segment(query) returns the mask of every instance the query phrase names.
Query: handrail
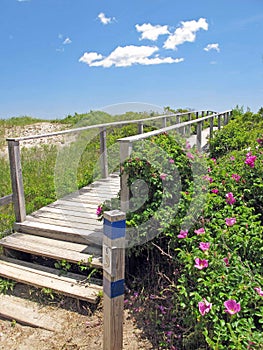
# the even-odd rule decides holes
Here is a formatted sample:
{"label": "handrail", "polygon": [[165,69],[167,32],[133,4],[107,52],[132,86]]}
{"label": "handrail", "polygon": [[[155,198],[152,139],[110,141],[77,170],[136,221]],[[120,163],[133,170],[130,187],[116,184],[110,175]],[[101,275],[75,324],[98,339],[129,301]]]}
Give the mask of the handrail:
{"label": "handrail", "polygon": [[0,207],[6,205],[11,204],[13,201],[13,194],[11,194],[0,198]]}
{"label": "handrail", "polygon": [[[178,116],[182,116],[190,114],[195,114],[197,115],[201,112],[203,113],[204,111],[187,111],[187,112],[171,114],[162,115],[154,117],[139,119],[122,121],[100,124],[91,125],[78,128],[69,129],[55,132],[53,133],[49,133],[36,135],[32,135],[21,137],[10,137],[5,140],[8,141],[22,141],[41,138],[57,136],[73,133],[77,133],[78,132],[96,128],[103,128],[113,126],[119,126],[123,125],[141,123],[141,122],[150,121],[161,119],[174,117]],[[214,113],[216,112],[210,111],[206,111],[208,113]]]}
{"label": "handrail", "polygon": [[[201,148],[202,138],[202,125],[205,120],[210,120],[210,139],[213,136],[214,120],[217,116],[218,121],[217,122],[218,129],[222,128],[221,127],[221,116],[225,117],[224,118],[224,126],[229,122],[229,116],[232,115],[232,110],[228,110],[223,112],[217,113],[210,115],[204,116],[195,120],[173,125],[156,130],[145,133],[118,139],[120,146],[120,162],[122,163],[131,156],[133,146],[133,142],[141,140],[164,133],[173,130],[177,129],[181,129],[194,124],[197,124],[197,129],[196,138],[197,148],[200,152]],[[121,210],[125,212],[129,209],[129,205],[130,193],[128,186],[128,175],[125,173],[121,173]]]}

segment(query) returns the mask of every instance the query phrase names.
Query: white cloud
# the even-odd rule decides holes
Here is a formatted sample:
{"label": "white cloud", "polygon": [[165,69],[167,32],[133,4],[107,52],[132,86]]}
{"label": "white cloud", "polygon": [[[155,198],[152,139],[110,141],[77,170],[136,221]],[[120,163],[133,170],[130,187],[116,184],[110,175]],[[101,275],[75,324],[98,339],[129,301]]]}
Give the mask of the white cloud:
{"label": "white cloud", "polygon": [[113,22],[115,20],[114,16],[113,18],[109,17],[106,17],[104,13],[101,12],[98,16],[98,18],[102,24],[106,25]]}
{"label": "white cloud", "polygon": [[63,41],[63,45],[71,44],[72,42],[72,40],[68,37]]}
{"label": "white cloud", "polygon": [[168,63],[178,63],[183,61],[183,58],[177,58],[175,59],[171,57],[160,58],[159,56],[151,57],[155,52],[159,51],[158,47],[154,46],[137,46],[131,45],[123,47],[118,47],[113,51],[111,52],[109,56],[105,57],[95,52],[85,53],[79,60],[79,61],[87,64],[92,67],[103,67],[108,68],[113,66],[118,67],[126,67],[131,66],[135,64],[148,65],[152,65]]}
{"label": "white cloud", "polygon": [[215,51],[220,52],[219,44],[217,43],[212,43],[214,44],[209,44],[203,49],[208,52],[208,51],[213,50],[217,50]]}
{"label": "white cloud", "polygon": [[135,26],[137,31],[142,33],[141,36],[140,40],[145,39],[156,41],[160,35],[170,34],[169,30],[167,25],[162,26],[160,25],[156,25],[154,26],[149,23],[147,25],[146,23],[141,25],[136,24],[136,26]]}
{"label": "white cloud", "polygon": [[181,23],[181,27],[177,28],[174,33],[169,35],[169,36],[165,42],[163,47],[166,49],[171,49],[176,50],[178,45],[180,45],[186,42],[194,42],[196,38],[196,32],[200,30],[200,29],[207,30],[208,30],[208,24],[205,18],[201,18],[197,21],[193,20],[184,22],[183,20]]}
{"label": "white cloud", "polygon": [[89,52],[91,53],[85,52],[83,56],[79,59],[79,62],[81,62],[85,63],[89,65],[91,65],[92,62],[103,59],[103,56],[100,54],[95,53],[97,52]]}

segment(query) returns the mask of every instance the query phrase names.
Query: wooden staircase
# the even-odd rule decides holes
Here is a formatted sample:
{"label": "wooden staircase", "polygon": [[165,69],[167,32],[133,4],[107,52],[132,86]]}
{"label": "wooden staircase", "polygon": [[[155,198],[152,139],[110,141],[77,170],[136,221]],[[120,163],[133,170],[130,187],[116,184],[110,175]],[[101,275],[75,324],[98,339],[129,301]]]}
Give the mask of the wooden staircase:
{"label": "wooden staircase", "polygon": [[[0,276],[25,284],[29,284],[38,288],[48,288],[55,292],[92,303],[97,303],[102,290],[102,278],[87,280],[87,275],[92,269],[102,270],[102,243],[103,227],[96,217],[96,207],[106,199],[116,197],[120,187],[119,175],[114,174],[105,179],[96,182],[45,207],[26,217],[25,222],[14,224],[15,233],[0,239],[0,245],[3,249],[3,253],[0,257]],[[74,272],[69,272],[64,269],[54,268],[55,264],[63,261],[70,264]],[[80,273],[80,264],[83,270],[87,268],[87,274]]]}

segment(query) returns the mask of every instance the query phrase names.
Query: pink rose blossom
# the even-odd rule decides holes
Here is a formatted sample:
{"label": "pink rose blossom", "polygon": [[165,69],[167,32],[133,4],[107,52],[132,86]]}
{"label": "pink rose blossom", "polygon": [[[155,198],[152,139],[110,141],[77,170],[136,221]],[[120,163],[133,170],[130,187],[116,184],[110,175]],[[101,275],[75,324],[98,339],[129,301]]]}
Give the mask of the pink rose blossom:
{"label": "pink rose blossom", "polygon": [[188,231],[189,230],[181,230],[179,235],[177,235],[178,238],[183,239],[187,237]]}
{"label": "pink rose blossom", "polygon": [[210,311],[212,307],[212,303],[210,303],[204,298],[203,297],[203,301],[198,303],[199,312],[200,312],[202,316],[203,316]]}
{"label": "pink rose blossom", "polygon": [[229,260],[226,256],[225,258],[223,258],[224,263],[225,261],[226,266],[229,266]]}
{"label": "pink rose blossom", "polygon": [[219,190],[217,189],[212,189],[211,192],[215,194],[218,194],[219,192]]}
{"label": "pink rose blossom", "polygon": [[102,207],[100,206],[99,205],[96,211],[96,215],[99,216],[101,215],[102,211]]}
{"label": "pink rose blossom", "polygon": [[174,164],[174,160],[171,158],[170,160],[169,158],[169,163],[172,164]]}
{"label": "pink rose blossom", "polygon": [[204,269],[204,268],[208,267],[208,260],[204,259],[197,258],[196,257],[195,262],[194,268],[195,267],[200,270]]}
{"label": "pink rose blossom", "polygon": [[263,296],[263,292],[261,288],[259,287],[255,287],[254,290],[261,296]]}
{"label": "pink rose blossom", "polygon": [[161,180],[165,180],[168,175],[164,173],[162,173],[161,175],[160,173],[160,178]]}
{"label": "pink rose blossom", "polygon": [[236,222],[236,218],[226,218],[225,221],[226,225],[229,226],[233,226]]}
{"label": "pink rose blossom", "polygon": [[234,161],[235,159],[234,155],[233,157],[232,155],[230,158],[231,161]]}
{"label": "pink rose blossom", "polygon": [[205,229],[203,228],[201,228],[194,231],[194,233],[198,234],[196,235],[204,234],[205,233]]}
{"label": "pink rose blossom", "polygon": [[232,174],[232,178],[237,182],[240,180],[241,176],[237,174]]}
{"label": "pink rose blossom", "polygon": [[193,160],[194,159],[194,155],[192,153],[188,152],[187,151],[186,155],[188,158],[189,159]]}
{"label": "pink rose blossom", "polygon": [[227,204],[233,205],[236,201],[232,192],[230,192],[226,194],[226,200]]}
{"label": "pink rose blossom", "polygon": [[228,314],[233,315],[240,311],[241,309],[240,303],[237,303],[235,300],[231,299],[224,302],[224,306],[226,307],[225,312],[230,313]]}
{"label": "pink rose blossom", "polygon": [[199,247],[202,251],[207,251],[210,247],[210,243],[208,242],[200,242]]}
{"label": "pink rose blossom", "polygon": [[249,165],[252,168],[256,167],[255,166],[255,162],[257,158],[256,156],[252,156],[251,152],[250,152],[246,154],[246,157],[245,164]]}

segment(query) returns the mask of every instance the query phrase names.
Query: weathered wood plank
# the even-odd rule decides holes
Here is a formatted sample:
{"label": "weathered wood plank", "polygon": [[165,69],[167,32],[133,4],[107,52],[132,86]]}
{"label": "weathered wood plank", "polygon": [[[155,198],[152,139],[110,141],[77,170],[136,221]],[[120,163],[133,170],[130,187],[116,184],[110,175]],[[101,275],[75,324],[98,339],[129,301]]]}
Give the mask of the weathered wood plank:
{"label": "weathered wood plank", "polygon": [[73,230],[83,229],[94,230],[100,228],[102,228],[102,223],[96,220],[89,219],[87,219],[91,221],[88,223],[80,223],[76,221],[72,222],[72,221],[66,219],[62,220],[54,218],[48,217],[34,216],[36,217],[31,216],[27,216],[27,220],[31,222],[36,222],[50,224],[54,225],[60,228],[61,227],[65,227],[70,228]]}
{"label": "weathered wood plank", "polygon": [[11,320],[16,320],[17,322],[28,326],[40,328],[51,331],[61,331],[61,326],[57,319],[53,318],[46,314],[41,313],[41,311],[37,307],[32,305],[27,302],[26,305],[23,305],[23,299],[8,295],[0,294],[0,317]]}
{"label": "weathered wood plank", "polygon": [[55,225],[47,224],[39,222],[27,221],[22,222],[24,223],[14,223],[14,229],[18,231],[50,238],[78,243],[95,245],[101,247],[102,243],[102,229],[92,230],[85,230],[78,228],[60,227]]}
{"label": "weathered wood plank", "polygon": [[50,212],[43,209],[29,215],[35,219],[40,218],[50,220],[54,220],[63,221],[71,224],[75,223],[79,223],[87,225],[90,225],[101,226],[101,225],[100,221],[99,223],[96,217],[84,217],[76,216],[64,213],[65,214],[61,213]]}
{"label": "weathered wood plank", "polygon": [[32,285],[38,288],[49,288],[56,292],[90,302],[91,303],[97,303],[99,293],[103,287],[93,284],[85,282],[85,277],[75,274],[69,273],[65,276],[59,276],[60,272],[58,270],[18,260],[1,256],[0,265],[0,275],[6,278],[12,279],[19,282]]}
{"label": "weathered wood plank", "polygon": [[77,209],[78,210],[71,210],[71,208],[61,208],[50,206],[46,206],[32,213],[31,216],[34,216],[34,214],[40,212],[44,215],[49,213],[49,215],[55,214],[59,214],[65,216],[72,216],[76,218],[86,218],[97,219],[96,210],[94,210],[91,212],[89,212],[86,210],[81,211]]}
{"label": "weathered wood plank", "polygon": [[0,198],[0,206],[11,204],[13,201],[13,194],[11,194]]}
{"label": "weathered wood plank", "polygon": [[[38,236],[34,236],[26,234],[19,233],[15,233],[5,237],[0,241],[0,243],[3,247],[16,250],[21,251],[35,255],[42,256],[50,258],[57,260],[67,260],[68,262],[78,264],[81,260],[82,264],[88,263],[92,259],[91,263],[87,264],[96,268],[102,268],[102,260],[101,256],[93,257],[92,253],[85,253],[86,250],[88,250],[86,246],[78,244],[74,244],[47,238]],[[98,253],[98,250],[92,249]],[[89,251],[92,251],[91,247]]]}

